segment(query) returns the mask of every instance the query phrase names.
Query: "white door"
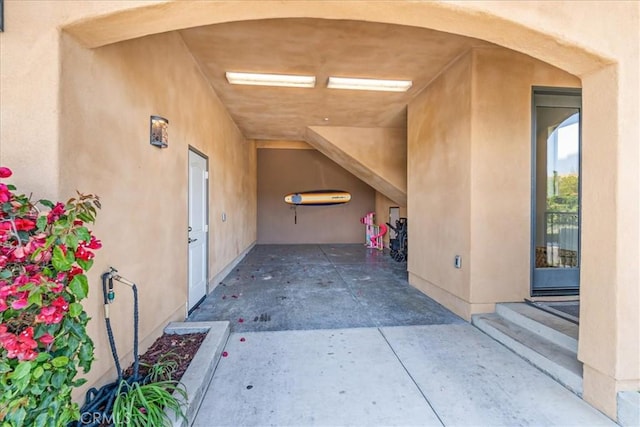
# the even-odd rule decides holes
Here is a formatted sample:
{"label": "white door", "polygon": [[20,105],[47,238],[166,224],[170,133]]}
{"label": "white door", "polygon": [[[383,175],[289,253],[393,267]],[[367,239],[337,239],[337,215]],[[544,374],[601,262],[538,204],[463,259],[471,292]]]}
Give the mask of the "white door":
{"label": "white door", "polygon": [[188,294],[188,309],[191,310],[206,294],[207,287],[208,255],[208,181],[207,159],[193,151],[189,149],[189,185],[188,206],[189,210],[188,241],[188,281],[189,285]]}

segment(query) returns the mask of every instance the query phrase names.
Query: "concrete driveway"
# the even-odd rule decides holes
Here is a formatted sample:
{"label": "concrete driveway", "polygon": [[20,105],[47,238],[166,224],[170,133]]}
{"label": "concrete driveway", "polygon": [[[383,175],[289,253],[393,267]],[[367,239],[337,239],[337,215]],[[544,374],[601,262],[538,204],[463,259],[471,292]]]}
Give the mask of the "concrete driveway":
{"label": "concrete driveway", "polygon": [[438,325],[324,330],[232,333],[226,346],[227,357],[221,359],[194,423],[198,427],[225,426],[552,426],[580,426],[615,425],[612,421],[524,360],[469,324]]}
{"label": "concrete driveway", "polygon": [[573,426],[615,425],[611,420],[520,357],[410,286],[406,280],[406,266],[391,261],[389,257],[358,245],[312,245],[272,246],[256,247],[191,316],[189,320],[227,320],[231,322],[231,334],[194,423],[197,427],[234,426]]}

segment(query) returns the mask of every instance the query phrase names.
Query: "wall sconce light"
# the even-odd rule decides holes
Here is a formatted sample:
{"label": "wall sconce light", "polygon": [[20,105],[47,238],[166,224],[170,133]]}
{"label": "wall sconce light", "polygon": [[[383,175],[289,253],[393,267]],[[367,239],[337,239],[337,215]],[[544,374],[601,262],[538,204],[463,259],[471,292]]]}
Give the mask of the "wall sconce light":
{"label": "wall sconce light", "polygon": [[160,148],[168,148],[168,125],[169,123],[167,119],[159,116],[150,116],[150,144]]}

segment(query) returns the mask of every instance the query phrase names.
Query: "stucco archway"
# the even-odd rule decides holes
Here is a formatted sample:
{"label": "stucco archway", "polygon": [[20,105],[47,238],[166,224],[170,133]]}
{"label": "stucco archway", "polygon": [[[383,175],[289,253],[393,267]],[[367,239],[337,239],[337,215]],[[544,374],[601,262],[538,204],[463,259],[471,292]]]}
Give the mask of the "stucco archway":
{"label": "stucco archway", "polygon": [[[99,6],[65,26],[64,30],[75,37],[85,46],[91,48],[152,34],[197,26],[241,20],[299,17],[326,19],[346,19],[416,26],[482,39],[531,56],[556,66],[580,77],[583,83],[584,119],[584,146],[583,155],[584,183],[583,210],[582,301],[583,313],[580,334],[580,358],[585,364],[585,398],[615,418],[615,396],[618,389],[638,387],[637,346],[629,345],[637,331],[638,316],[633,305],[638,296],[638,207],[636,203],[638,192],[638,138],[638,101],[630,98],[639,90],[624,62],[628,53],[622,48],[616,51],[609,50],[602,33],[585,31],[583,23],[565,21],[563,17],[571,14],[572,5],[554,4],[561,12],[552,17],[532,3],[507,4],[470,2],[361,2],[357,1],[311,2],[302,1],[280,2],[253,1],[249,2],[220,1],[216,2],[132,2]],[[596,23],[599,18],[598,7],[585,13]],[[631,47],[630,61],[637,60],[637,47]],[[625,326],[625,322],[635,322],[635,329]]]}

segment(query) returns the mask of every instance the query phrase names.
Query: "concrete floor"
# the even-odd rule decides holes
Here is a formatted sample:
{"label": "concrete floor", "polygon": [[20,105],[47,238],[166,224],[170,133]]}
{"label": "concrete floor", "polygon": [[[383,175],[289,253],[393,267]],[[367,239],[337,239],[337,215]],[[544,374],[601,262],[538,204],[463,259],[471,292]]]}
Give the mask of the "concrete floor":
{"label": "concrete floor", "polygon": [[463,323],[460,318],[408,284],[407,280],[406,263],[397,263],[387,254],[359,245],[259,245],[254,247],[234,271],[225,278],[189,316],[190,321],[231,321],[232,332],[298,330]]}
{"label": "concrete floor", "polygon": [[228,426],[500,426],[574,426],[615,425],[606,417],[552,379],[500,344],[408,285],[404,264],[395,263],[389,257],[358,245],[297,245],[293,246],[257,246],[190,316],[190,320],[231,320],[232,332],[225,346],[226,357],[221,358],[194,423],[196,427]]}

